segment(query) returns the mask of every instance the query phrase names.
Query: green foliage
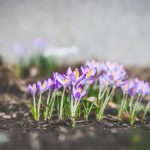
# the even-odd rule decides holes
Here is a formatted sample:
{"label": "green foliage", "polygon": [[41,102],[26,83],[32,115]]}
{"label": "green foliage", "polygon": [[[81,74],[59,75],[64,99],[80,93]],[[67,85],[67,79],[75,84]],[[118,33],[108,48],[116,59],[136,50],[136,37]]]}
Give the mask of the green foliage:
{"label": "green foliage", "polygon": [[39,69],[38,72],[38,76],[43,77],[44,77],[49,74],[53,74],[52,73],[58,66],[57,62],[55,57],[46,57],[41,54],[37,54],[39,55],[35,55],[30,58],[29,59],[27,62],[23,60],[20,60],[19,62],[14,69],[14,72],[20,77],[25,78],[29,76],[30,76],[30,68],[31,70],[34,66],[35,67]]}

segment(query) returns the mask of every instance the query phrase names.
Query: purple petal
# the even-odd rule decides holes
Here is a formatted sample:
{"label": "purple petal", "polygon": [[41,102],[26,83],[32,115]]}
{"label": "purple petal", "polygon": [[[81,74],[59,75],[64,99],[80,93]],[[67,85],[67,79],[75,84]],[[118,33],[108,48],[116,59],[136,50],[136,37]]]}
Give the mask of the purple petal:
{"label": "purple petal", "polygon": [[77,86],[77,90],[80,91],[82,91],[82,85],[81,84]]}
{"label": "purple petal", "polygon": [[85,73],[89,72],[90,70],[89,66],[87,65],[84,70],[85,70]]}
{"label": "purple petal", "polygon": [[86,75],[84,74],[82,75],[77,79],[76,84],[78,84],[83,80],[85,79]]}
{"label": "purple petal", "polygon": [[29,84],[27,88],[28,89],[28,93],[29,92],[33,95],[35,95],[37,91],[37,88],[35,82],[33,85]]}
{"label": "purple petal", "polygon": [[76,88],[74,87],[73,86],[72,93],[75,98],[75,95],[77,92]]}
{"label": "purple petal", "polygon": [[72,73],[68,76],[70,77],[71,81],[76,82],[76,77],[74,73]]}
{"label": "purple petal", "polygon": [[57,90],[63,86],[57,81],[56,81],[54,86],[55,88],[55,90]]}
{"label": "purple petal", "polygon": [[54,87],[54,82],[50,77],[47,82],[49,87],[49,89],[53,89]]}
{"label": "purple petal", "polygon": [[109,75],[109,79],[112,80],[114,79],[113,75]]}
{"label": "purple petal", "polygon": [[83,97],[87,94],[87,90],[85,90],[81,93],[81,97]]}
{"label": "purple petal", "polygon": [[82,75],[84,73],[85,73],[84,67],[82,66],[80,67]]}
{"label": "purple petal", "polygon": [[66,74],[69,76],[72,72],[71,67],[68,67]]}
{"label": "purple petal", "polygon": [[59,74],[56,76],[56,80],[61,84],[64,85],[65,84],[64,80],[66,79],[62,76],[64,75]]}
{"label": "purple petal", "polygon": [[37,81],[37,87],[40,92],[42,85],[41,81]]}
{"label": "purple petal", "polygon": [[80,92],[75,93],[75,96],[74,97],[76,101],[80,99],[81,95]]}

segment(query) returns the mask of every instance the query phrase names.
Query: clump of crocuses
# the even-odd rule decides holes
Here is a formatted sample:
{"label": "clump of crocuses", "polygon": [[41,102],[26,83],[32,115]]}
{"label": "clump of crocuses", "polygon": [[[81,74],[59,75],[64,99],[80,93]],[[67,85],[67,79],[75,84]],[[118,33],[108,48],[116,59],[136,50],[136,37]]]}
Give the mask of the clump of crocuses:
{"label": "clump of crocuses", "polygon": [[106,116],[105,111],[110,101],[114,101],[115,97],[114,95],[117,95],[116,89],[120,89],[122,92],[122,97],[119,101],[118,106],[118,117],[121,119],[124,113],[129,113],[129,120],[130,124],[133,124],[141,111],[143,111],[142,122],[145,118],[150,106],[150,101],[145,106],[142,102],[142,100],[146,95],[150,94],[150,87],[148,83],[149,82],[141,81],[138,79],[128,79],[128,75],[123,66],[116,63],[110,62],[106,62],[102,63],[91,60],[86,62],[85,66],[81,66],[73,70],[69,66],[66,73],[62,74],[57,72],[53,73],[53,76],[49,78],[44,80],[43,82],[39,81],[28,86],[28,91],[32,94],[33,98],[33,102],[30,106],[30,110],[35,120],[39,121],[41,119],[47,120],[52,118],[54,114],[58,116],[59,119],[70,119],[74,128],[76,120],[83,118],[88,121],[91,116],[95,116],[97,121],[101,121]]}

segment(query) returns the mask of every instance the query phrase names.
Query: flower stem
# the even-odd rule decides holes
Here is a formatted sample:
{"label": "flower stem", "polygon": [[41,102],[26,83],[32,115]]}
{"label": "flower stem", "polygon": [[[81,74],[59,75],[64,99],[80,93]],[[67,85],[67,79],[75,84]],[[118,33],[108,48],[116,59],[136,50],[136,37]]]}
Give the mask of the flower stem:
{"label": "flower stem", "polygon": [[110,100],[115,89],[114,90],[114,87],[109,95],[110,90],[107,91],[107,94],[105,99],[101,106],[100,105],[99,111],[97,115],[97,120],[100,121],[103,117],[104,111],[109,101]]}
{"label": "flower stem", "polygon": [[64,98],[65,90],[67,88],[64,87],[62,95],[60,107],[59,118],[62,119],[62,115],[63,109]]}
{"label": "flower stem", "polygon": [[75,126],[75,118],[72,118],[72,128],[76,127]]}
{"label": "flower stem", "polygon": [[35,94],[33,97],[33,104],[35,116],[37,114],[36,107]]}
{"label": "flower stem", "polygon": [[49,91],[46,103],[46,109],[45,116],[44,120],[47,120],[48,114],[48,107],[50,99],[51,90],[49,90]]}
{"label": "flower stem", "polygon": [[139,110],[138,111],[140,103],[142,99],[142,96],[138,96],[138,99],[137,100],[134,104],[133,108],[131,112],[130,124],[133,125],[136,119],[136,114]]}
{"label": "flower stem", "polygon": [[146,106],[145,111],[144,109],[143,121],[144,122],[145,117],[150,106],[150,102],[148,102],[148,104]]}
{"label": "flower stem", "polygon": [[124,110],[124,106],[126,98],[126,94],[123,94],[123,98],[121,102],[120,107],[118,113],[118,117],[120,118]]}
{"label": "flower stem", "polygon": [[39,99],[38,103],[37,116],[37,121],[39,121],[40,117],[40,108],[42,96],[42,95],[41,93]]}
{"label": "flower stem", "polygon": [[53,99],[51,99],[52,103],[51,104],[51,108],[49,112],[49,119],[52,117],[53,109],[55,101],[55,94]]}

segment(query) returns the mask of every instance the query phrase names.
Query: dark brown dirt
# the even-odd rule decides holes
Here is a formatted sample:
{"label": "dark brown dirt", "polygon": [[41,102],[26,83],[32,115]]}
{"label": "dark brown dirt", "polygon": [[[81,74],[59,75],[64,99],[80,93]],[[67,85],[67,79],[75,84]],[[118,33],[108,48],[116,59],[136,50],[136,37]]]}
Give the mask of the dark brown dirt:
{"label": "dark brown dirt", "polygon": [[44,122],[45,121],[35,122],[32,117],[29,113],[26,105],[26,101],[22,99],[22,100],[16,97],[9,94],[5,94],[0,97],[0,150],[40,150],[38,149],[45,150],[51,149],[56,150],[60,149],[65,150],[87,149],[92,150],[103,150],[107,149],[110,150],[114,149],[116,150],[125,149],[129,149],[136,146],[136,142],[134,138],[140,138],[144,139],[145,135],[149,137],[150,135],[150,121],[147,121],[143,126],[140,122],[131,127],[128,123],[118,121],[110,115],[107,115],[107,118],[100,122],[99,123],[92,120],[88,122],[81,121],[77,122],[76,128],[72,129],[69,121],[64,122],[55,120]]}
{"label": "dark brown dirt", "polygon": [[[95,119],[88,122],[82,121],[78,121],[75,129],[71,128],[70,122],[68,121],[63,122],[55,119],[51,121],[43,122],[45,121],[35,122],[30,114],[26,105],[28,101],[25,90],[26,85],[24,84],[25,82],[15,77],[7,67],[6,68],[1,65],[0,68],[0,118],[0,150],[50,150],[48,149],[57,150],[71,150],[69,149],[76,150],[84,149],[89,150],[125,150],[129,149],[134,150],[148,150],[150,145],[149,143],[150,135],[150,118],[143,124],[137,122],[134,126],[130,126],[127,122],[123,122],[119,121],[114,117],[112,116],[113,110],[107,110],[107,117],[103,121],[99,122],[94,121]],[[129,75],[133,77],[138,76],[142,79],[150,81],[150,69],[143,68],[137,69],[137,68],[128,69]]]}

